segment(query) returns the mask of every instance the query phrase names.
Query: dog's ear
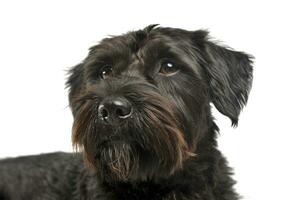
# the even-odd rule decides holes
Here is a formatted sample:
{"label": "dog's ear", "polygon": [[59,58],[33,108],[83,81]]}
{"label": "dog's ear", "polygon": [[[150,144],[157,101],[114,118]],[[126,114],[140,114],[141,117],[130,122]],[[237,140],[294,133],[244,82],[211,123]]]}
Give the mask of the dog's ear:
{"label": "dog's ear", "polygon": [[73,115],[74,116],[76,109],[76,107],[73,102],[75,102],[72,100],[76,99],[79,95],[83,86],[83,64],[78,64],[70,69],[67,73],[68,73],[68,77],[66,83],[66,88],[70,89],[69,90],[69,104],[71,108]]}
{"label": "dog's ear", "polygon": [[208,88],[211,101],[220,112],[230,118],[233,126],[236,126],[238,122],[238,118],[241,110],[247,102],[252,83],[252,70],[253,72],[252,61],[253,57],[245,53],[232,50],[230,48],[221,46],[209,40],[206,31],[196,31],[194,37],[196,40],[198,47],[201,64],[204,69],[208,83]]}

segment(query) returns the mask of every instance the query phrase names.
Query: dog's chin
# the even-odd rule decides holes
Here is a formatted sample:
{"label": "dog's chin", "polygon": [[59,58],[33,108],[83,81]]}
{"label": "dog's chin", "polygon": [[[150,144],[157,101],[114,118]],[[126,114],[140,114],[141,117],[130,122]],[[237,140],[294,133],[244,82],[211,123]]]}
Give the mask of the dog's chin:
{"label": "dog's chin", "polygon": [[85,155],[87,163],[98,174],[102,181],[111,182],[135,182],[151,180],[158,180],[163,178],[167,178],[173,174],[176,170],[182,168],[170,160],[168,155],[165,157],[160,157],[160,158],[156,155],[155,150],[147,149],[139,145],[120,140],[113,140],[109,141],[104,141],[98,149],[93,152],[89,151],[90,152],[85,151]]}
{"label": "dog's chin", "polygon": [[101,146],[96,150],[92,163],[95,169],[100,175],[100,176],[106,180],[128,180],[132,173],[137,170],[137,156],[132,146],[128,143],[124,141],[120,140],[111,140],[102,142]]}

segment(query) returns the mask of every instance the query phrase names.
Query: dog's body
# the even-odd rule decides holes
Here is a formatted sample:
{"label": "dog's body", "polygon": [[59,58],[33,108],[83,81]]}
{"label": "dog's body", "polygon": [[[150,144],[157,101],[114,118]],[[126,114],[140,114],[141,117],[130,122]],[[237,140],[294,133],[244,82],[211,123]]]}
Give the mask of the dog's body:
{"label": "dog's body", "polygon": [[81,154],[72,154],[58,153],[4,160],[0,161],[0,200],[43,199],[76,199],[103,200],[118,199],[189,200],[237,200],[238,196],[233,188],[234,181],[230,178],[231,172],[223,155],[217,150],[216,137],[218,129],[213,120],[210,109],[211,101],[219,111],[231,119],[233,126],[237,124],[240,111],[246,103],[252,80],[252,69],[250,57],[246,54],[221,47],[208,40],[207,31],[188,31],[177,29],[150,26],[142,30],[106,39],[90,49],[90,53],[83,62],[71,69],[67,85],[70,89],[69,100],[74,117],[73,134],[73,143],[75,147],[83,150],[84,163]]}

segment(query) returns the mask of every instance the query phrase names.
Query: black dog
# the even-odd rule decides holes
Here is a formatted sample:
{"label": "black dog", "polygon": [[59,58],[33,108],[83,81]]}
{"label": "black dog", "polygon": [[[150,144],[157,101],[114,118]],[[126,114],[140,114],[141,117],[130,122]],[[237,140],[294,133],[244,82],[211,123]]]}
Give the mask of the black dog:
{"label": "black dog", "polygon": [[0,164],[0,200],[97,200],[121,200],[164,200],[234,200],[239,198],[233,188],[234,181],[230,178],[231,172],[225,159],[217,149],[216,138],[218,130],[210,111],[210,101],[221,113],[232,119],[232,125],[237,125],[239,113],[246,103],[252,80],[252,57],[246,54],[222,47],[210,41],[206,31],[188,31],[180,29],[157,27],[153,25],[141,30],[110,38],[105,39],[99,44],[91,48],[88,56],[83,62],[71,69],[67,85],[70,90],[69,96],[71,108],[74,116],[73,134],[73,144],[78,149],[83,150],[84,163],[80,153],[76,154],[58,153],[2,160]]}

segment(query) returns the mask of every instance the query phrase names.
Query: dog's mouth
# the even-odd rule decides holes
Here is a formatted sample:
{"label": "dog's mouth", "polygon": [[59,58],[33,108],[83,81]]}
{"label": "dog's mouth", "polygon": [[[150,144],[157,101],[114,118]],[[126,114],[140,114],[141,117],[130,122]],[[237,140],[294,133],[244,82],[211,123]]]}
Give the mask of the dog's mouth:
{"label": "dog's mouth", "polygon": [[174,110],[167,100],[154,92],[149,92],[141,91],[131,100],[135,107],[135,111],[132,115],[132,119],[127,119],[119,126],[105,124],[99,117],[98,112],[98,105],[94,99],[89,99],[82,104],[75,118],[73,128],[73,144],[77,147],[82,148],[88,165],[100,172],[105,179],[124,180],[132,180],[152,178],[155,176],[167,176],[172,174],[178,169],[182,168],[183,161],[193,154],[189,152],[183,133],[175,116]]}
{"label": "dog's mouth", "polygon": [[134,141],[131,141],[125,140],[121,138],[117,137],[111,137],[108,139],[101,140],[100,144],[99,142],[99,147],[103,149],[113,146],[124,145],[131,145],[138,144]]}

